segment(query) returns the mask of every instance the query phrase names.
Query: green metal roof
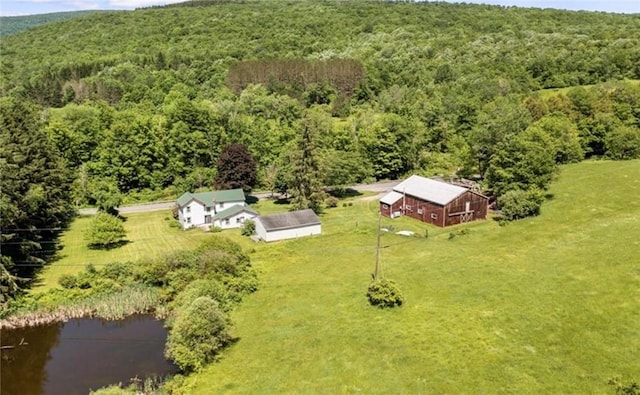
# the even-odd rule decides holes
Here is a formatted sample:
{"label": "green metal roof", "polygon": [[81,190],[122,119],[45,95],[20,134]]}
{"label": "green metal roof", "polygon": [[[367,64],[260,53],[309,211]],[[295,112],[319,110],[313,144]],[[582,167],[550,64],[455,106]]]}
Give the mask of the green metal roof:
{"label": "green metal roof", "polygon": [[186,192],[176,201],[181,207],[186,205],[192,200],[196,200],[203,204],[206,207],[212,207],[215,202],[222,203],[236,201],[245,201],[245,196],[242,189],[234,189],[230,190],[211,191],[194,193]]}
{"label": "green metal roof", "polygon": [[252,214],[257,215],[259,214],[249,207],[248,206],[232,205],[232,206],[224,210],[217,213],[213,218],[222,220],[233,216],[243,211]]}

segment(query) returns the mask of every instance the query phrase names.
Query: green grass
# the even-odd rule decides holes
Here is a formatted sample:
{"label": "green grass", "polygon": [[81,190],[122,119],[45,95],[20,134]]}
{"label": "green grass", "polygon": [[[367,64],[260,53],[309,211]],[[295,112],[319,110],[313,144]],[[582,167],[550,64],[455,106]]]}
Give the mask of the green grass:
{"label": "green grass", "polygon": [[89,264],[102,265],[112,262],[134,262],[144,258],[153,258],[173,250],[197,247],[207,234],[198,230],[183,231],[182,229],[169,227],[169,222],[165,218],[171,218],[171,211],[166,211],[131,214],[126,215],[125,227],[128,244],[108,251],[89,249],[84,237],[91,223],[92,216],[85,216],[75,219],[69,230],[64,233],[61,238],[62,249],[59,254],[59,259],[44,269],[39,276],[36,285],[31,292],[42,292],[57,286],[59,277],[64,274],[76,274]]}
{"label": "green grass", "polygon": [[[583,87],[589,89],[595,86],[601,85],[607,83],[602,83],[598,84],[586,85],[582,85],[560,88],[555,88],[543,89],[538,91],[543,98],[547,98],[561,94],[566,95],[568,92],[577,87]],[[622,82],[629,83],[635,85],[640,85],[640,80],[627,79]]]}
{"label": "green grass", "polygon": [[[188,378],[188,393],[270,394],[275,393],[487,393],[613,393],[606,380],[616,375],[640,381],[640,335],[640,198],[640,161],[616,162],[601,161],[566,166],[550,191],[554,197],[543,206],[542,216],[502,226],[491,220],[465,225],[471,232],[449,240],[450,229],[429,228],[429,238],[408,238],[385,232],[382,237],[381,259],[385,275],[397,281],[407,300],[400,309],[381,310],[368,306],[365,294],[374,265],[377,201],[357,202],[354,206],[331,209],[322,217],[324,235],[272,244],[251,244],[241,239],[245,246],[253,248],[252,261],[260,271],[261,286],[233,315],[238,342],[224,352],[219,362]],[[383,224],[424,234],[425,226],[408,218],[383,220]]]}

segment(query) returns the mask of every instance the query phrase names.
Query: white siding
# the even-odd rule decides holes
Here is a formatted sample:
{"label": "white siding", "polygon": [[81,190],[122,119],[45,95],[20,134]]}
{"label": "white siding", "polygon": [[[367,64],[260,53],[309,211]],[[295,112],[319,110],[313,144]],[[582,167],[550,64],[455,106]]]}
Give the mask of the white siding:
{"label": "white siding", "polygon": [[224,229],[239,228],[243,226],[244,221],[255,218],[256,215],[246,212],[241,212],[233,216],[232,216],[225,220],[216,220],[213,225]]}
{"label": "white siding", "polygon": [[[205,213],[205,209],[203,205],[199,202],[195,200],[192,200],[183,207],[180,219],[184,229],[200,226],[204,224],[204,215],[213,215],[213,213]],[[191,218],[189,223],[188,218]]]}
{"label": "white siding", "polygon": [[[215,205],[215,211],[213,208],[207,211],[203,204],[196,200],[192,200],[179,210],[179,221],[182,225],[184,230],[192,227],[209,226],[218,226],[224,229],[241,227],[241,223],[236,225],[235,222],[237,216],[230,218],[229,225],[215,221],[216,223],[205,224],[205,216],[209,215],[212,217],[217,213],[235,205],[245,206],[245,201],[233,201]],[[244,212],[237,215],[245,217],[248,219],[254,217],[250,214]],[[189,217],[191,221],[187,221]]]}
{"label": "white siding", "polygon": [[246,205],[244,201],[229,201],[231,202],[216,203],[214,208],[216,213],[220,212],[229,208],[233,206],[234,205],[238,205],[242,206]]}
{"label": "white siding", "polygon": [[256,233],[263,241],[269,242],[287,239],[302,237],[321,234],[321,226],[320,224],[304,226],[300,227],[273,231],[269,232],[266,231],[263,225],[258,219],[255,220],[256,226]]}

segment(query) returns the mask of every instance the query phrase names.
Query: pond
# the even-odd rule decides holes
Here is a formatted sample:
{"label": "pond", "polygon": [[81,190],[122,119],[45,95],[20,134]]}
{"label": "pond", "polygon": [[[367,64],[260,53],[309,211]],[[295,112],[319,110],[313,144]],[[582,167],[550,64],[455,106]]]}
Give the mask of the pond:
{"label": "pond", "polygon": [[63,394],[87,394],[90,390],[117,383],[129,384],[132,378],[143,379],[154,376],[164,376],[178,372],[177,367],[165,359],[163,355],[167,334],[162,322],[144,314],[117,321],[108,321],[100,319],[76,319],[66,322],[12,330],[3,329],[0,338],[2,347],[0,357],[0,395]]}

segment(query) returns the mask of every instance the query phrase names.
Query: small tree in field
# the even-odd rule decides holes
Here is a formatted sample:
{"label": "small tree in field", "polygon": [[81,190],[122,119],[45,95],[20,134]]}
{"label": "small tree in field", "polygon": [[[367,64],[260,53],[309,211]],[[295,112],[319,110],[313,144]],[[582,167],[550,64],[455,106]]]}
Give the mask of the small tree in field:
{"label": "small tree in field", "polygon": [[100,211],[94,218],[91,224],[90,228],[86,236],[86,241],[90,248],[109,248],[117,245],[125,241],[126,233],[121,220],[114,216]]}
{"label": "small tree in field", "polygon": [[220,155],[217,165],[217,174],[215,180],[215,187],[218,189],[230,189],[241,188],[248,194],[257,183],[257,166],[254,157],[244,144],[237,143],[233,143],[224,147]]}

